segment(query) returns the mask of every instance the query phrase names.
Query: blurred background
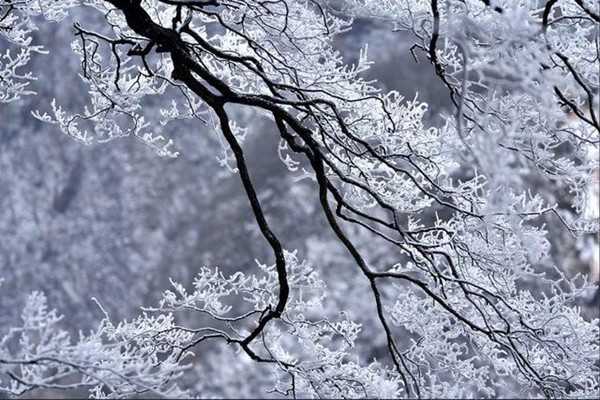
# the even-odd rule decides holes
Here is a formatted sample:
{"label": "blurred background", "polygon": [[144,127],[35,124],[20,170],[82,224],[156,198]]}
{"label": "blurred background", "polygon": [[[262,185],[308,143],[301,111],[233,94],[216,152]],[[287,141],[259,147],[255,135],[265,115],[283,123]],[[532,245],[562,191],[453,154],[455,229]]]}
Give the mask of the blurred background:
{"label": "blurred background", "polygon": [[[154,305],[169,285],[169,277],[188,285],[201,266],[219,266],[223,271],[255,270],[255,259],[271,263],[270,252],[256,226],[238,177],[219,165],[216,157],[221,147],[216,132],[194,121],[168,125],[164,133],[174,140],[181,155],[176,159],[163,159],[133,138],[120,139],[105,145],[83,146],[30,116],[30,109],[48,110],[53,98],[70,111],[78,111],[87,101],[85,88],[77,78],[80,64],[69,48],[74,35],[70,23],[44,24],[35,38],[51,51],[51,55],[37,55],[32,64],[40,79],[32,87],[39,94],[0,107],[0,277],[5,278],[0,290],[0,328],[16,324],[27,294],[35,290],[45,292],[51,306],[65,315],[64,328],[74,331],[91,329],[103,316],[91,298],[96,297],[114,321],[135,316],[142,305]],[[287,249],[298,249],[300,257],[313,261],[332,290],[331,309],[347,309],[364,328],[359,347],[363,359],[385,359],[385,342],[374,321],[373,304],[355,299],[368,298],[368,284],[362,281],[351,260],[328,229],[317,201],[315,187],[309,179],[298,181],[284,168],[277,155],[278,140],[268,121],[250,113],[239,113],[238,123],[250,130],[245,146],[254,179],[269,220]],[[337,38],[336,45],[348,63],[356,62],[361,47],[368,43],[369,58],[375,62],[367,77],[377,79],[383,89],[398,91],[408,99],[417,98],[430,104],[427,123],[436,124],[444,112],[452,113],[446,89],[439,82],[424,55],[418,64],[410,54],[411,39],[407,34],[392,32],[392,28],[358,20],[353,30]],[[225,361],[241,358],[227,347],[204,348],[197,367],[204,379],[187,382],[204,396],[264,397],[271,378],[260,366],[244,367],[246,361],[228,364],[244,373],[223,375],[218,371]],[[590,273],[598,281],[598,255],[597,238],[590,236],[574,240],[560,224],[547,224],[553,249],[551,262],[569,274]],[[570,213],[567,189],[551,186],[522,171],[522,183]],[[395,256],[359,230],[352,233],[373,262],[391,262]],[[592,293],[579,304],[590,318],[598,316],[599,294]],[[598,214],[597,194],[587,212]],[[550,267],[546,264],[535,266],[541,270]]]}

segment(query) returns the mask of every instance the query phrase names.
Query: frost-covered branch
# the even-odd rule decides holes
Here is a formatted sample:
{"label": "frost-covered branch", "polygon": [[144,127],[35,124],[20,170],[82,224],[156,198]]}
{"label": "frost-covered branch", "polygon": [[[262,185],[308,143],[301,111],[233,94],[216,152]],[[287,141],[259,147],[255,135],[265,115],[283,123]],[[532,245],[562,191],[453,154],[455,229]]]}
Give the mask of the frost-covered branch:
{"label": "frost-covered branch", "polygon": [[154,334],[172,328],[173,319],[166,315],[155,318],[143,317],[130,322],[125,321],[114,326],[107,317],[103,319],[98,329],[86,335],[82,333],[76,339],[60,328],[61,316],[54,310],[49,310],[45,296],[37,291],[29,296],[22,313],[22,323],[11,327],[5,327],[0,342],[0,370],[2,374],[0,391],[6,394],[19,396],[38,389],[88,389],[94,397],[124,398],[141,394],[174,397],[185,395],[173,381],[185,368],[180,350],[174,347],[175,343],[187,340],[185,335],[171,336],[172,346],[159,346],[151,340]]}

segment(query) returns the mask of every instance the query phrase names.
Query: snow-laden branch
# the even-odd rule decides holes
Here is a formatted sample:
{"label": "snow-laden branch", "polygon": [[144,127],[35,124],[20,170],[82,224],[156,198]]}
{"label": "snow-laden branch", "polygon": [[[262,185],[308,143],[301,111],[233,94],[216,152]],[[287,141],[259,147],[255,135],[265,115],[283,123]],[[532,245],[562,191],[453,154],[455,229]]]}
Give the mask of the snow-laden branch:
{"label": "snow-laden branch", "polygon": [[34,292],[28,298],[22,313],[22,323],[9,327],[3,327],[0,342],[0,392],[17,396],[41,389],[88,389],[94,397],[122,398],[141,394],[174,397],[185,395],[174,382],[185,368],[182,351],[175,347],[176,343],[188,341],[185,334],[171,337],[171,346],[160,346],[152,340],[154,334],[170,329],[173,325],[172,317],[165,315],[154,318],[144,316],[130,322],[125,321],[114,326],[106,316],[96,330],[88,334],[81,333],[75,339],[60,327],[62,317],[54,310],[48,309],[46,297],[42,293]]}

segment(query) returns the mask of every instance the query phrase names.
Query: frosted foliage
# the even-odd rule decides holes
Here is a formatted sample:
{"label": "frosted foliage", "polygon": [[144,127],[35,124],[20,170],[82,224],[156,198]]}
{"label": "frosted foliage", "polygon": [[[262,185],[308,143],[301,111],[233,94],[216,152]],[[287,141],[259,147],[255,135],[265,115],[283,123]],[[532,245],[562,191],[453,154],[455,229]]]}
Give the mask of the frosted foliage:
{"label": "frosted foliage", "polygon": [[[102,31],[76,23],[72,52],[82,62],[80,77],[89,90],[89,104],[71,112],[57,98],[44,110],[32,110],[33,117],[85,144],[102,143],[132,135],[163,156],[177,157],[177,144],[167,135],[171,121],[187,119],[217,130],[222,147],[217,162],[239,176],[259,230],[272,254],[271,261],[257,262],[257,274],[242,270],[229,275],[214,267],[202,267],[193,282],[173,282],[156,307],[147,307],[138,319],[113,325],[106,316],[97,331],[74,342],[56,328],[57,315],[46,310],[42,295],[33,295],[24,314],[25,327],[10,330],[0,364],[8,372],[5,390],[15,394],[33,388],[62,387],[66,373],[82,377],[74,386],[93,386],[92,395],[120,397],[147,390],[167,395],[178,394],[173,386],[193,350],[197,368],[226,386],[239,380],[240,368],[218,367],[219,361],[258,364],[270,374],[259,379],[272,396],[341,398],[350,397],[598,397],[599,320],[584,319],[575,301],[594,284],[585,276],[568,277],[560,265],[553,265],[547,225],[558,225],[573,237],[598,232],[598,217],[585,212],[596,161],[588,155],[598,148],[600,128],[598,117],[600,4],[590,0],[504,1],[486,0],[408,1],[352,0],[331,3],[312,0],[136,0],[19,2],[0,0],[2,36],[10,45],[0,60],[0,101],[11,102],[32,93],[27,63],[32,53],[44,51],[31,40],[36,24],[86,13],[99,13],[107,20]],[[234,116],[246,109],[266,119],[278,136],[277,155],[297,181],[308,177],[329,227],[355,264],[344,305],[336,304],[323,276],[333,256],[317,255],[314,266],[284,247],[256,192],[243,146],[249,130]],[[414,55],[431,61],[454,106],[434,127],[427,122],[428,106],[412,93],[385,92],[365,77],[373,62],[364,46],[353,65],[347,65],[333,45],[335,38],[352,28],[357,16],[414,34]],[[358,352],[363,326],[349,316],[353,310],[368,310],[383,344],[383,358]],[[548,187],[564,187],[573,195],[567,211],[530,187],[524,176],[533,175]],[[194,387],[202,394],[239,396],[246,393],[203,381]],[[238,352],[203,354],[201,350],[216,342]],[[386,257],[369,257],[373,243],[383,243]],[[159,112],[144,112],[148,103],[159,104]],[[41,337],[36,343],[23,334],[32,330]],[[541,291],[526,285],[534,281],[544,286]],[[7,343],[20,336],[13,348]]]}
{"label": "frosted foliage", "polygon": [[[326,312],[323,302],[327,289],[312,266],[305,261],[298,260],[296,253],[285,252],[285,257],[288,268],[288,281],[293,289],[290,294],[287,308],[277,323],[269,326],[262,334],[264,346],[269,356],[278,360],[279,365],[271,369],[277,380],[271,390],[285,394],[296,392],[298,396],[320,396],[329,398],[348,397],[397,397],[400,393],[400,386],[393,374],[378,364],[364,365],[349,355],[362,328],[346,317],[344,311],[330,318],[321,318]],[[147,309],[152,312],[175,313],[189,310],[206,314],[217,320],[227,323],[227,329],[204,328],[195,330],[181,328],[182,332],[189,332],[195,335],[190,341],[190,345],[217,338],[225,339],[228,344],[242,341],[249,332],[243,321],[252,315],[261,313],[276,301],[277,276],[275,266],[258,263],[260,274],[250,275],[239,272],[227,277],[216,268],[203,268],[193,281],[193,291],[188,293],[180,283],[172,282],[173,288],[165,292],[158,307]],[[249,311],[239,315],[232,312],[232,305],[238,297],[242,297]]]}
{"label": "frosted foliage", "polygon": [[[61,389],[88,388],[92,397],[120,398],[142,393],[176,397],[184,395],[169,379],[179,376],[184,368],[179,353],[171,348],[157,345],[152,338],[154,334],[170,328],[173,324],[172,318],[165,316],[154,318],[145,317],[131,322],[124,321],[115,326],[108,318],[103,319],[96,330],[87,335],[81,333],[76,339],[60,328],[62,316],[49,309],[44,295],[35,291],[28,298],[22,313],[22,323],[1,331],[0,344],[0,370],[2,374],[0,390],[8,394],[21,395],[37,389]],[[186,340],[173,336],[173,342]]]}
{"label": "frosted foliage", "polygon": [[[580,212],[586,202],[586,188],[597,159],[586,157],[587,144],[597,148],[599,120],[598,88],[600,84],[598,69],[598,3],[590,0],[542,1],[491,1],[487,0],[453,1],[385,1],[354,0],[347,2],[348,12],[362,16],[367,15],[388,20],[396,29],[411,31],[418,39],[415,48],[423,51],[435,65],[436,72],[447,87],[456,107],[456,114],[446,120],[459,140],[458,144],[487,179],[498,185],[509,187],[518,175],[507,173],[517,163],[523,163],[555,181],[567,183],[576,194],[574,206]],[[572,155],[565,157],[563,150],[568,146]]]}

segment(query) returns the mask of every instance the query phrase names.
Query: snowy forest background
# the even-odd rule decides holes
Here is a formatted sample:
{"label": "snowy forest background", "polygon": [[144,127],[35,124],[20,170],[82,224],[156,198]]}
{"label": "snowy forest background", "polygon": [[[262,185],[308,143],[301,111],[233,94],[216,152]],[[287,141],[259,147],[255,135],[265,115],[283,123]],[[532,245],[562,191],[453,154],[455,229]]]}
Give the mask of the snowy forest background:
{"label": "snowy forest background", "polygon": [[[216,156],[221,148],[217,132],[188,120],[170,124],[168,130],[181,154],[177,159],[160,159],[153,150],[128,137],[106,145],[84,146],[32,117],[29,110],[46,109],[54,97],[63,107],[76,109],[86,101],[86,89],[76,77],[82,67],[68,46],[74,36],[71,23],[42,24],[34,39],[53,54],[34,56],[32,67],[40,76],[30,87],[39,94],[0,106],[0,276],[4,279],[0,291],[0,330],[18,323],[28,292],[41,291],[48,297],[48,305],[64,315],[61,326],[73,333],[92,329],[104,315],[94,298],[114,321],[138,316],[142,305],[155,305],[171,280],[190,283],[201,266],[219,266],[224,273],[257,270],[255,259],[266,260],[270,254],[261,237],[236,175],[221,166]],[[363,360],[385,358],[385,338],[367,301],[368,286],[360,283],[351,258],[328,229],[309,179],[299,181],[285,169],[277,156],[278,141],[266,131],[274,128],[259,116],[251,112],[236,116],[248,130],[245,149],[263,205],[288,249],[295,249],[322,268],[320,272],[330,288],[329,304],[334,309],[348,310],[353,320],[363,325],[357,347]],[[445,88],[434,75],[433,67],[423,58],[418,64],[410,54],[411,41],[403,33],[393,32],[388,25],[358,20],[352,29],[334,43],[349,64],[356,61],[361,48],[368,43],[369,58],[375,62],[366,75],[378,81],[381,87],[429,103],[426,119],[434,124],[441,113],[450,113],[451,104]],[[273,382],[263,367],[219,344],[208,343],[195,351],[203,361],[194,364],[195,372],[184,374],[183,385],[206,397],[265,397]],[[550,224],[548,237],[552,245],[551,259],[533,267],[552,276],[548,265],[555,264],[569,275],[593,273],[598,241],[592,234],[573,240],[560,224]],[[522,173],[532,191],[542,193],[551,204],[555,202],[568,214],[571,195],[566,188],[548,187],[533,174]],[[383,245],[373,243],[358,230],[353,233],[374,261],[386,261],[391,255]],[[579,304],[587,318],[599,317],[600,295],[588,291]],[[40,390],[36,395],[51,396],[57,392]],[[534,280],[526,284],[541,291]],[[85,20],[86,26],[94,26],[94,20]],[[150,102],[144,106],[150,111],[154,105]],[[226,373],[220,366],[230,363]]]}

